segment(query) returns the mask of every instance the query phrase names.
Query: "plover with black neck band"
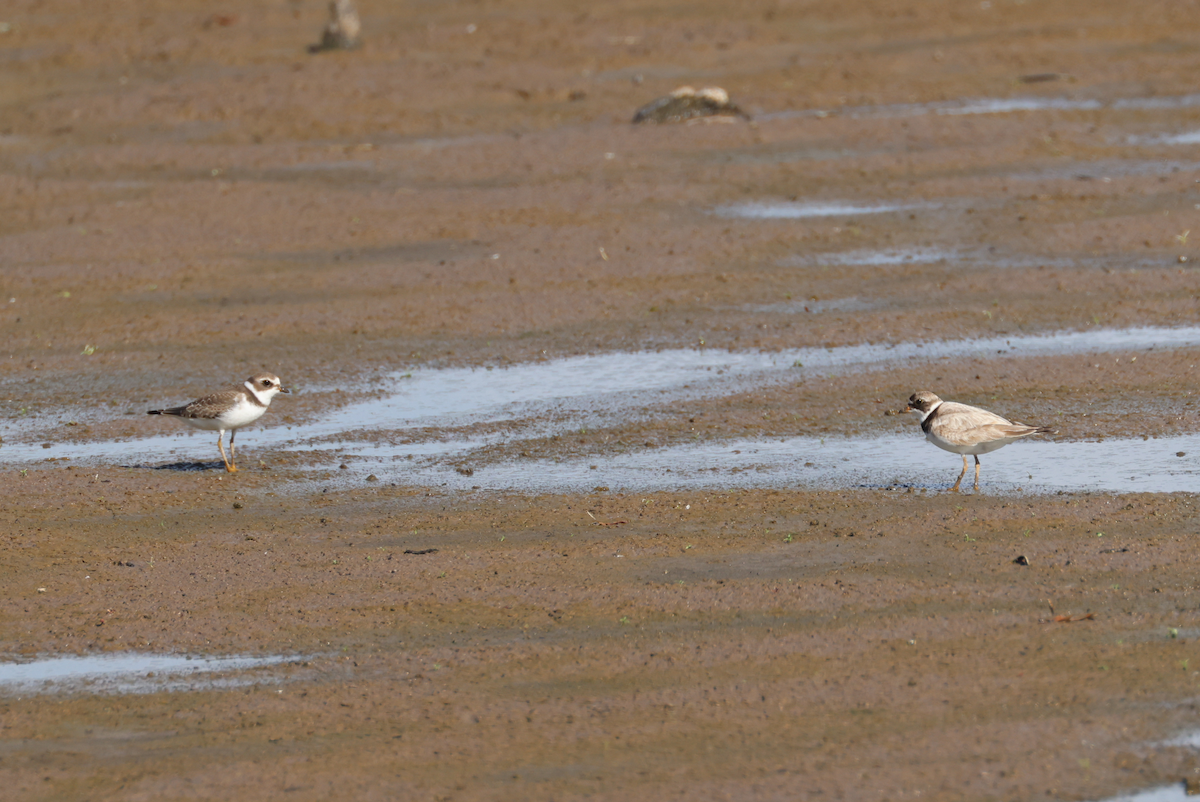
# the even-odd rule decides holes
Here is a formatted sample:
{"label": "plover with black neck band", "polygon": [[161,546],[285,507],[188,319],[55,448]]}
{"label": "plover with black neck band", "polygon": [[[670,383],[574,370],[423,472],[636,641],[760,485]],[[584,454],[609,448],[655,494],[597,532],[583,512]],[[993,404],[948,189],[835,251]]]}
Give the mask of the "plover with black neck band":
{"label": "plover with black neck band", "polygon": [[900,412],[915,412],[921,415],[921,427],[928,441],[942,449],[963,455],[963,469],[950,491],[957,492],[968,467],[967,455],[973,455],[975,460],[975,475],[974,490],[979,491],[980,455],[994,451],[1016,440],[1035,434],[1053,433],[1052,429],[1016,423],[984,409],[959,403],[944,401],[930,391],[918,391],[911,396],[907,404]]}
{"label": "plover with black neck band", "polygon": [[[148,411],[149,415],[161,415],[175,417],[195,428],[218,432],[218,446],[227,471],[231,473],[237,471],[234,456],[234,437],[237,430],[254,422],[264,415],[276,393],[290,393],[289,389],[283,387],[278,377],[268,373],[261,373],[247,379],[240,387],[207,395],[184,406]],[[226,431],[230,431],[229,452],[227,457],[223,444],[223,436]]]}

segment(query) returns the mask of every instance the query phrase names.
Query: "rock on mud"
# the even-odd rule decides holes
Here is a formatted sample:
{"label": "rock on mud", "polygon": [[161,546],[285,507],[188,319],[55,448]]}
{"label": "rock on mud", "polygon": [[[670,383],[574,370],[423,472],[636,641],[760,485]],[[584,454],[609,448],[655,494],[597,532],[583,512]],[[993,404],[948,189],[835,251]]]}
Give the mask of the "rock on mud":
{"label": "rock on mud", "polygon": [[352,50],[361,46],[361,21],[352,0],[331,0],[329,5],[330,19],[322,33],[321,42],[309,47],[310,52],[318,52],[330,50]]}
{"label": "rock on mud", "polygon": [[717,87],[708,87],[697,90],[689,86],[683,86],[673,91],[667,96],[657,99],[638,109],[633,118],[632,123],[660,123],[683,122],[708,117],[742,118],[748,120],[749,116],[731,102],[728,94],[724,89]]}

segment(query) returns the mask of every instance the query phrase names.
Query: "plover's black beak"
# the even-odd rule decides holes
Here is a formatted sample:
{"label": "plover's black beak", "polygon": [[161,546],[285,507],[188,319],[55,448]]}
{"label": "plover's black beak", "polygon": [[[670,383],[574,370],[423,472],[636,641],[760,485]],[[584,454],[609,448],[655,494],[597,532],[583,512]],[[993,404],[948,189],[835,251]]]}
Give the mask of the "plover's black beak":
{"label": "plover's black beak", "polygon": [[287,394],[291,394],[291,390],[285,387],[281,386],[278,391],[281,393]]}
{"label": "plover's black beak", "polygon": [[898,409],[898,414],[904,414],[913,411],[913,407],[907,404],[899,410]]}

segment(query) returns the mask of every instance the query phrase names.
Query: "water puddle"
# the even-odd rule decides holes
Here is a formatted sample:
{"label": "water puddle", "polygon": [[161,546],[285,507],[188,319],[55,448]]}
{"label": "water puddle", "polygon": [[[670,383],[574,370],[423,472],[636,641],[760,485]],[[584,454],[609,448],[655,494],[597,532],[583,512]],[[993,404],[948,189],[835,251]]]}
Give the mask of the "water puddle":
{"label": "water puddle", "polygon": [[889,266],[915,264],[930,264],[947,261],[959,260],[963,256],[959,251],[937,248],[913,248],[911,249],[860,250],[789,257],[779,263],[784,266]]}
{"label": "water puddle", "polygon": [[260,671],[247,675],[217,677],[213,676],[302,662],[309,658],[297,656],[250,657],[246,656],[212,657],[150,654],[129,652],[93,655],[44,658],[28,662],[0,662],[0,693],[8,695],[77,692],[123,694],[227,688],[281,681],[277,674]]}
{"label": "water puddle", "polygon": [[[425,486],[441,486],[453,490],[479,489],[528,493],[578,493],[603,487],[614,492],[789,487],[820,488],[907,488],[945,490],[953,483],[962,467],[961,458],[925,442],[914,417],[911,432],[868,438],[828,438],[800,437],[769,441],[749,440],[648,449],[612,456],[589,456],[565,460],[523,460],[493,465],[476,465],[468,477],[443,464],[407,466],[392,478],[366,464],[357,470],[374,470],[382,479]],[[988,494],[1071,492],[1200,492],[1200,433],[1151,440],[1131,439],[1084,442],[1022,441],[982,457],[981,488]]]}
{"label": "water puddle", "polygon": [[1192,131],[1173,135],[1143,136],[1130,137],[1128,140],[1130,144],[1142,144],[1191,145],[1200,144],[1200,131]]}
{"label": "water puddle", "polygon": [[1091,98],[1049,97],[1027,96],[1011,98],[990,98],[962,99],[921,104],[895,104],[779,112],[756,115],[759,122],[800,118],[823,118],[833,116],[856,118],[894,118],[930,115],[950,116],[1007,114],[1023,112],[1120,110],[1149,111],[1185,109],[1200,106],[1200,93],[1178,96],[1121,98],[1109,101]]}
{"label": "water puddle", "polygon": [[890,213],[921,208],[932,208],[927,204],[860,204],[849,202],[810,203],[806,202],[748,202],[720,206],[713,210],[716,215],[726,217],[763,220],[780,219],[793,219]]}
{"label": "water puddle", "polygon": [[1186,733],[1159,743],[1160,746],[1171,747],[1183,747],[1193,749],[1200,750],[1200,730]]}
{"label": "water puddle", "polygon": [[[1107,798],[1098,802],[1182,802],[1195,798],[1195,793],[1188,793],[1188,787],[1184,781],[1173,784]],[[1181,748],[1193,750],[1200,749],[1200,731],[1192,731],[1173,738],[1151,744],[1152,748]]]}
{"label": "water puddle", "polygon": [[1174,784],[1104,799],[1098,802],[1191,802],[1196,798],[1188,793],[1183,782]]}
{"label": "water puddle", "polygon": [[[881,370],[951,358],[985,359],[1034,357],[1169,348],[1200,347],[1200,327],[1164,328],[1144,327],[916,343],[868,344],[830,348],[802,348],[773,352],[679,349],[581,356],[494,368],[419,369],[382,377],[381,395],[337,409],[306,425],[251,428],[239,440],[252,453],[265,449],[337,451],[343,445],[372,449],[372,456],[413,461],[466,453],[499,441],[540,438],[585,427],[614,426],[646,414],[647,408],[680,400],[720,397],[771,384],[796,382],[840,372]],[[8,465],[62,459],[110,464],[176,463],[183,457],[216,461],[215,443],[211,433],[176,432],[132,440],[93,442],[50,442],[47,449],[26,421],[5,430],[0,460]],[[504,434],[484,437],[435,431],[483,424],[505,426]]]}
{"label": "water puddle", "polygon": [[614,412],[669,400],[679,395],[711,397],[740,391],[774,381],[793,381],[834,371],[889,368],[901,361],[967,357],[1023,357],[1200,346],[1200,327],[1168,328],[1143,327],[921,343],[869,344],[831,348],[803,348],[769,352],[678,349],[583,356],[493,369],[469,368],[412,371],[411,378],[394,379],[390,395],[354,404],[329,414],[322,423],[302,427],[302,434],[312,439],[330,437],[356,430],[459,425],[536,418],[553,429],[556,421],[571,428],[580,414]]}
{"label": "water puddle", "polygon": [[958,266],[996,268],[1029,268],[1033,267],[1064,268],[1086,267],[1114,269],[1141,269],[1163,266],[1164,260],[1159,257],[1143,257],[1120,254],[1098,256],[1090,254],[1067,255],[1028,254],[1005,252],[993,248],[974,250],[963,250],[929,247],[923,248],[843,251],[797,255],[781,259],[778,264],[784,267],[887,267],[922,264],[952,263]]}
{"label": "water puddle", "polygon": [[1141,110],[1170,110],[1200,107],[1200,94],[1193,93],[1187,95],[1152,97],[1135,97],[1114,100],[1111,104],[1112,108],[1118,109]]}

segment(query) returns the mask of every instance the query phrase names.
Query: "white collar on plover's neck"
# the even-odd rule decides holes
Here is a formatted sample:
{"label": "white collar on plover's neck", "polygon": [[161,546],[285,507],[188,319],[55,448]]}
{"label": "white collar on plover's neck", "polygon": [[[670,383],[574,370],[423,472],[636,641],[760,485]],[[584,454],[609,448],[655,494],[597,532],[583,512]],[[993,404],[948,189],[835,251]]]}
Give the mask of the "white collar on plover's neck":
{"label": "white collar on plover's neck", "polygon": [[254,385],[251,380],[246,380],[242,385],[249,391],[251,400],[264,407],[268,406],[274,394],[273,392],[261,392]]}

